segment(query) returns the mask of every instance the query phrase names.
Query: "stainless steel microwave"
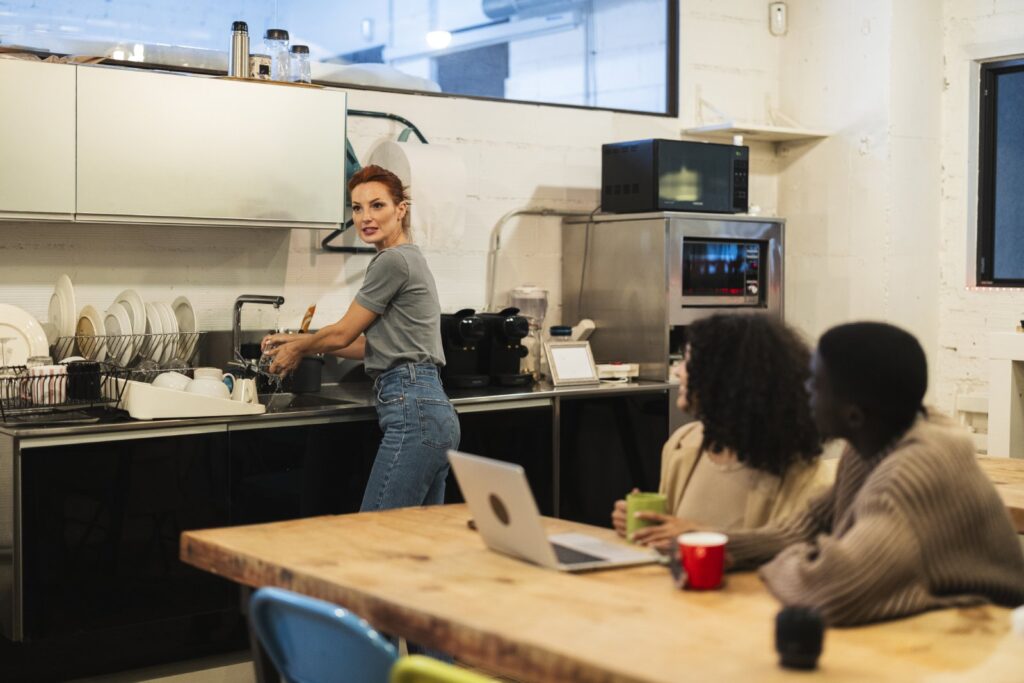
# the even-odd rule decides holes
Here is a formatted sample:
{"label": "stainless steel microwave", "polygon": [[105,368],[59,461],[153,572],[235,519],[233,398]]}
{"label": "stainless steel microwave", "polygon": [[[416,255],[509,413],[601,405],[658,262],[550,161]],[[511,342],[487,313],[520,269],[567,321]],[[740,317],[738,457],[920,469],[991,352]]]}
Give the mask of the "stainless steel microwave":
{"label": "stainless steel microwave", "polygon": [[613,213],[635,213],[659,211],[677,211],[711,213],[747,213],[748,207],[749,147],[743,146],[661,139],[643,140],[602,145],[602,176],[601,209]]}

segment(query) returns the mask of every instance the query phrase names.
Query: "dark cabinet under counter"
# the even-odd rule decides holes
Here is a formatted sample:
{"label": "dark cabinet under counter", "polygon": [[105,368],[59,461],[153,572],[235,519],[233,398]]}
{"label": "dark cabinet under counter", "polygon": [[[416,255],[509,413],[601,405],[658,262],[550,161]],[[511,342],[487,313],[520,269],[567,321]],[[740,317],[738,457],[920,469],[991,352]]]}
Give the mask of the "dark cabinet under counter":
{"label": "dark cabinet under counter", "polygon": [[252,524],[329,514],[357,513],[381,437],[377,423],[364,418],[356,421],[298,421],[265,425],[254,423],[233,426],[229,431],[229,471],[232,499],[230,524]]}
{"label": "dark cabinet under counter", "polygon": [[227,525],[231,521],[227,430],[221,425],[164,433],[95,436],[77,441],[65,438],[28,440],[19,443],[12,520],[21,532],[13,537],[10,572],[10,636],[19,643],[0,642],[4,664],[0,678],[17,680],[23,677],[59,679],[234,649],[245,643],[244,625],[237,612],[237,591],[230,583],[185,565],[177,558],[181,531]]}

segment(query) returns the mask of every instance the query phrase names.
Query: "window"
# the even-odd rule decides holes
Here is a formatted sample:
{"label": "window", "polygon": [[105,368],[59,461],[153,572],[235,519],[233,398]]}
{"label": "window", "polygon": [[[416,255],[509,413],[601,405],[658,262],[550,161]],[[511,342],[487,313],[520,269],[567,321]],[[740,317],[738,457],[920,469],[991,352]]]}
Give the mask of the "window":
{"label": "window", "polygon": [[979,285],[1010,286],[1024,287],[1024,125],[1021,114],[1024,110],[1024,59],[982,64],[980,93],[979,200],[977,258],[977,281]]}
{"label": "window", "polygon": [[149,0],[0,0],[0,45],[16,45],[62,53],[106,55],[116,59],[223,72],[232,20],[248,22],[253,53],[262,52],[262,33],[268,28],[283,28],[290,32],[291,43],[309,45],[314,80],[391,89],[441,92],[480,97],[675,115],[678,9],[674,0],[364,0],[360,2],[329,0],[181,0],[172,3]]}

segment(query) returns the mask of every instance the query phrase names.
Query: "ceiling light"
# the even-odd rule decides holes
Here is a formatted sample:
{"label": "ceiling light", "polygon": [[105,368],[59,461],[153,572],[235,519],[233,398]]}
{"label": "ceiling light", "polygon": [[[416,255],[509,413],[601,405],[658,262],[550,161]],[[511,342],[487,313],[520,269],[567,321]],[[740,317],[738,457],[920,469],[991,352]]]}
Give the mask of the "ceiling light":
{"label": "ceiling light", "polygon": [[426,42],[429,47],[436,50],[446,49],[451,43],[452,39],[452,35],[449,31],[441,30],[436,30],[426,33]]}

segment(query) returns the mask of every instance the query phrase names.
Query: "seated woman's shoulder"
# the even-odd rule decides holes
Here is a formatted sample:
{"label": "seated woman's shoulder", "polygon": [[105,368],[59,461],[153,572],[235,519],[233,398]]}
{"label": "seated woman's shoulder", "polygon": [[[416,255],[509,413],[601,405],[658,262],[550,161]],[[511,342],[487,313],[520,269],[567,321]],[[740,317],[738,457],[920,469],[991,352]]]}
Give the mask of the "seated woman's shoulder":
{"label": "seated woman's shoulder", "polygon": [[696,420],[684,425],[678,428],[670,437],[667,444],[673,447],[680,447],[684,445],[696,444],[698,447],[703,441],[703,425],[700,421]]}

